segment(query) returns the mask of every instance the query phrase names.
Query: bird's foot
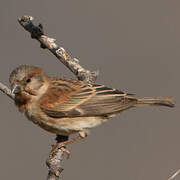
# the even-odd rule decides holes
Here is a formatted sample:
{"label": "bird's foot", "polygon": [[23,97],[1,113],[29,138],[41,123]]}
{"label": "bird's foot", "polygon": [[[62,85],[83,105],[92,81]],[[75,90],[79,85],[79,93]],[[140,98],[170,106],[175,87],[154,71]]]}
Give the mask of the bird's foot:
{"label": "bird's foot", "polygon": [[88,134],[87,133],[87,129],[86,131],[84,130],[85,131],[80,131],[79,134],[79,136],[72,138],[68,140],[68,136],[65,136],[57,135],[56,140],[57,140],[57,144],[52,146],[52,149],[50,153],[50,157],[52,157],[57,153],[59,149],[65,153],[66,153],[67,157],[68,160],[70,157],[70,151],[66,149],[66,145],[79,141],[81,141],[85,138],[86,138]]}
{"label": "bird's foot", "polygon": [[68,160],[70,157],[70,151],[68,149],[67,150],[65,145],[62,141],[61,143],[57,143],[56,145],[52,145],[52,149],[50,153],[50,157],[53,157],[58,151],[59,150],[60,150],[64,153],[66,154]]}

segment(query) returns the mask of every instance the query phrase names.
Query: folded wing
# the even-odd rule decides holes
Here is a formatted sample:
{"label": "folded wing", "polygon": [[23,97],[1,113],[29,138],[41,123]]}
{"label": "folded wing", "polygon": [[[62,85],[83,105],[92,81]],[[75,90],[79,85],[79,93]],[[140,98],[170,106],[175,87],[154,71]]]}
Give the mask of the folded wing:
{"label": "folded wing", "polygon": [[50,87],[45,95],[41,98],[40,103],[41,108],[44,113],[51,117],[57,118],[68,117],[77,117],[98,116],[108,116],[114,114],[131,107],[137,103],[137,99],[121,91],[115,89],[109,88],[103,85],[84,85],[83,83],[75,85],[65,81],[63,82],[56,83]]}

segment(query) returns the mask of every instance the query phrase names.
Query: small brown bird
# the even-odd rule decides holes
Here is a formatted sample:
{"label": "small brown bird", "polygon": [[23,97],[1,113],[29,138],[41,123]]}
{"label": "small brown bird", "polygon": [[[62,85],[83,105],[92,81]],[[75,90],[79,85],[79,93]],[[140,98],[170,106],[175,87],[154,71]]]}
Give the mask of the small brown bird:
{"label": "small brown bird", "polygon": [[134,107],[148,105],[152,105],[174,107],[175,103],[170,97],[152,98],[136,98],[131,94],[125,93],[121,91],[101,85],[95,84],[86,84],[81,81],[62,78],[53,78],[46,75],[44,71],[38,67],[23,65],[12,71],[9,80],[11,85],[12,91],[15,95],[15,103],[19,110],[25,114],[29,120],[40,126],[42,128],[50,132],[58,135],[67,136],[74,133],[80,133],[78,137],[65,141],[64,144],[68,144],[81,139],[87,136],[87,130],[101,124],[122,111]]}

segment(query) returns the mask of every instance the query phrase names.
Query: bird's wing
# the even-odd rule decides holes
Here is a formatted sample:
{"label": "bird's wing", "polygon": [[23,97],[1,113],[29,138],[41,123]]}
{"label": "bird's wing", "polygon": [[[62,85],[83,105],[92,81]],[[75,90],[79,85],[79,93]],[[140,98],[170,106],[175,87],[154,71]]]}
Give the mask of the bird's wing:
{"label": "bird's wing", "polygon": [[47,114],[48,116],[56,118],[67,117],[76,117],[99,116],[105,116],[113,114],[133,106],[136,103],[137,99],[132,96],[129,96],[125,93],[115,89],[109,88],[103,85],[84,85],[83,83],[76,85],[73,83],[67,82],[65,81],[58,84],[56,80],[56,84],[51,86],[48,90],[46,94],[44,94],[40,100],[40,106],[43,112]]}

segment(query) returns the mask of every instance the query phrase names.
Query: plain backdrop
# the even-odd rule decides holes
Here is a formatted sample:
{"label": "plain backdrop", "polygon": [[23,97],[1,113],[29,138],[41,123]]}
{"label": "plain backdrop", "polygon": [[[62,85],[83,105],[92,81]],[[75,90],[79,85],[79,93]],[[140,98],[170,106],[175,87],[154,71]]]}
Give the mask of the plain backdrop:
{"label": "plain backdrop", "polygon": [[[99,0],[37,0],[15,0],[11,1],[0,0],[0,81],[8,85],[9,74],[14,68],[22,64],[29,64],[42,67],[49,75],[75,77],[47,50],[40,49],[37,41],[30,39],[30,35],[18,24],[17,19],[23,15],[30,15],[35,17],[35,23],[42,23],[46,34],[57,39],[57,43],[68,51],[74,57],[79,58],[81,65],[91,70],[101,70],[97,82],[131,93],[135,93],[137,97],[152,96],[173,96],[177,103],[174,109],[163,107],[146,107],[129,110],[122,113],[108,122],[92,130],[90,135],[84,142],[72,144],[68,147],[71,152],[71,158],[64,162],[63,180],[75,179],[82,180],[100,179],[107,180],[111,179],[136,180],[165,180],[180,168],[180,143],[179,139],[180,133],[180,110],[179,106],[180,96],[179,72],[180,62],[180,0],[113,0],[109,1]],[[37,179],[46,179],[47,169],[44,163],[54,141],[55,136],[41,129],[27,120],[23,114],[19,113],[12,100],[5,95],[1,93],[0,98],[0,179],[24,179],[28,180]]]}

